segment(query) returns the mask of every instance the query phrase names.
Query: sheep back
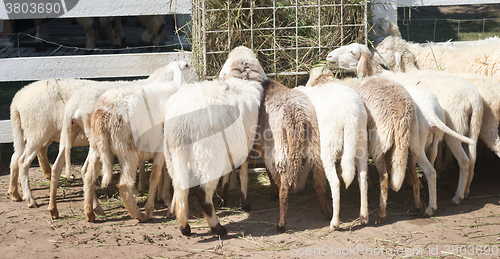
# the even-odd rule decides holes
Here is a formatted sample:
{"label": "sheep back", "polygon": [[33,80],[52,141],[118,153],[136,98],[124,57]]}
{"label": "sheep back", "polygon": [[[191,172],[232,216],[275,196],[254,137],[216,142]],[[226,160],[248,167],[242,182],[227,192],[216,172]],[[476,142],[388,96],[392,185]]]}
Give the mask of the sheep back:
{"label": "sheep back", "polygon": [[367,109],[368,115],[368,119],[367,123],[369,143],[369,151],[375,159],[379,159],[392,148],[391,188],[398,191],[404,179],[409,149],[412,141],[411,135],[418,135],[418,129],[414,129],[417,124],[416,108],[408,92],[400,85],[390,80],[379,76],[365,78],[356,90],[363,100]]}
{"label": "sheep back", "polygon": [[259,147],[263,153],[264,159],[266,166],[271,167],[271,172],[286,172],[287,180],[293,190],[300,180],[300,176],[302,159],[302,155],[308,158],[320,160],[319,132],[317,119],[313,104],[305,94],[296,89],[289,89],[280,83],[273,80],[268,80],[264,82],[264,100],[260,109],[259,116],[259,134],[260,138]]}
{"label": "sheep back", "polygon": [[168,171],[177,187],[185,189],[204,182],[216,179],[232,170],[232,166],[228,154],[229,153],[236,168],[246,160],[255,136],[259,108],[262,98],[262,86],[260,82],[242,80],[237,78],[229,78],[223,81],[207,81],[184,86],[167,101],[164,128],[164,133],[166,149],[165,154]]}

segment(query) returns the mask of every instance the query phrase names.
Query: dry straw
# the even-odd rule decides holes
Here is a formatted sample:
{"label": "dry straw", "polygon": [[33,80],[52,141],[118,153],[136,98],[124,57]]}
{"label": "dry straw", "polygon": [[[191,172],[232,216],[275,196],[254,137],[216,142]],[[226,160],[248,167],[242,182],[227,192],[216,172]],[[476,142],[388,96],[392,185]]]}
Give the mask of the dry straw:
{"label": "dry straw", "polygon": [[200,78],[204,79],[214,77],[219,71],[227,57],[227,53],[234,47],[242,45],[249,47],[258,53],[259,59],[266,72],[286,85],[293,86],[300,84],[305,84],[310,67],[326,57],[327,53],[335,47],[355,42],[366,43],[366,0],[246,0],[234,1],[212,0],[193,0],[192,35],[191,41],[193,53],[192,60]]}

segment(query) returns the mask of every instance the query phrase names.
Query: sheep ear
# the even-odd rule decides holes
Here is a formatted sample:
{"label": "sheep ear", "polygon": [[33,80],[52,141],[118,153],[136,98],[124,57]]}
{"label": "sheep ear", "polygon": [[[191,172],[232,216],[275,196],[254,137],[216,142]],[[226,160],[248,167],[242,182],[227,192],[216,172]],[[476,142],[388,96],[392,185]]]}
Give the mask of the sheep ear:
{"label": "sheep ear", "polygon": [[367,77],[367,66],[368,58],[365,56],[367,55],[361,55],[361,57],[358,62],[357,67],[357,74],[358,78],[364,78],[366,75]]}
{"label": "sheep ear", "polygon": [[402,60],[402,54],[399,52],[395,52],[394,55],[396,63],[396,65],[399,69],[400,72],[404,72],[401,66]]}
{"label": "sheep ear", "polygon": [[184,84],[185,80],[184,81],[184,76],[182,70],[181,71],[180,67],[176,66],[173,70],[174,70],[173,77],[173,81],[175,84],[180,86]]}

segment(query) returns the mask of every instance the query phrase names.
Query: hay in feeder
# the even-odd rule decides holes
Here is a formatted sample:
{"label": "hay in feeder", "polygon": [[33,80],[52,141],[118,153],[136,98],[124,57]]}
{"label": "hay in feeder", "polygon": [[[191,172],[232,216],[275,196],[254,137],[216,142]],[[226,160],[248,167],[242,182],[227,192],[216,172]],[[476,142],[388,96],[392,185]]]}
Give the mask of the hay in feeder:
{"label": "hay in feeder", "polygon": [[307,81],[307,74],[311,66],[326,58],[327,53],[335,47],[355,42],[365,43],[366,35],[366,0],[259,0],[251,1],[193,0],[192,33],[191,44],[193,52],[193,65],[201,79],[211,78],[217,75],[227,57],[227,53],[233,48],[242,45],[252,48],[257,52],[260,61],[266,73],[271,73],[275,79],[290,87],[303,84]]}

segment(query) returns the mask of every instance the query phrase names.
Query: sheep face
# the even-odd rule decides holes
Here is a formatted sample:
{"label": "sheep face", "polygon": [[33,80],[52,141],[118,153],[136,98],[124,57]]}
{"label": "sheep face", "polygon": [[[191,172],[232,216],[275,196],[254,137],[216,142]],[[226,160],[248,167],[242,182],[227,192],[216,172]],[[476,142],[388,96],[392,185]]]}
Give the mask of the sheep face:
{"label": "sheep face", "polygon": [[229,53],[228,58],[225,63],[220,72],[219,77],[221,79],[225,79],[233,77],[236,78],[261,82],[268,80],[254,52],[247,47],[241,46],[234,49]]}
{"label": "sheep face", "polygon": [[350,71],[356,72],[358,64],[362,56],[362,50],[367,47],[358,43],[354,43],[349,45],[340,47],[330,52],[327,56],[326,60],[335,68],[341,68]]}

